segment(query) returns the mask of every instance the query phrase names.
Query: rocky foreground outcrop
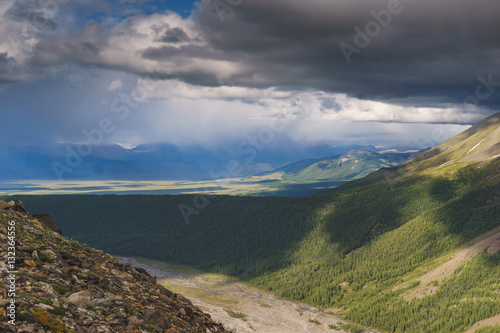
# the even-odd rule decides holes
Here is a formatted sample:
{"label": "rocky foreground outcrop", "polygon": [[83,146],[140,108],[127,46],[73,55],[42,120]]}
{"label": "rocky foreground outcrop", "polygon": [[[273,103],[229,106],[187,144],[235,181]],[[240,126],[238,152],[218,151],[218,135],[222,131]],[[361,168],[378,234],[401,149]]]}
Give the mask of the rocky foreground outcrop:
{"label": "rocky foreground outcrop", "polygon": [[[50,228],[26,212],[22,203],[17,201],[8,203],[0,199],[0,269],[2,276],[0,283],[0,332],[93,332],[158,332],[162,333],[187,332],[227,332],[221,324],[214,323],[208,314],[204,313],[183,296],[173,293],[156,283],[156,279],[143,270],[120,262],[110,255],[59,235],[58,227],[49,221]],[[12,250],[12,241],[15,241],[15,254]],[[39,216],[47,222],[48,216]]]}

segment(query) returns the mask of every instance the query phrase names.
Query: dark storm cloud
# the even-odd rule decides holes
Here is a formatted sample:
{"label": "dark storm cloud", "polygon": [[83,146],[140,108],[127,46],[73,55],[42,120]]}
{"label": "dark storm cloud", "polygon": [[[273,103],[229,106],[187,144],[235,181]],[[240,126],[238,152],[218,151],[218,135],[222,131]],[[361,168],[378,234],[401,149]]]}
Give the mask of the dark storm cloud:
{"label": "dark storm cloud", "polygon": [[177,27],[177,28],[170,29],[165,32],[158,40],[158,41],[172,43],[177,43],[185,41],[188,41],[189,39],[188,35],[181,29]]}
{"label": "dark storm cloud", "polygon": [[[152,74],[160,80],[175,78],[196,85],[217,86],[228,82],[232,85],[262,88],[274,87],[285,90],[320,90],[364,99],[377,100],[409,106],[446,107],[467,102],[494,109],[500,106],[500,19],[500,2],[496,0],[421,0],[417,1],[405,0],[245,0],[232,9],[230,2],[221,9],[213,0],[201,0],[196,17],[182,18],[171,14],[133,15],[120,21],[120,29],[106,23],[89,20],[86,25],[69,35],[58,38],[42,38],[34,50],[31,63],[40,67],[61,64],[67,62],[117,69],[137,74]],[[35,5],[36,1],[16,1],[5,15],[8,19],[21,21],[41,12]],[[79,0],[67,7],[75,8],[91,0]],[[58,27],[54,21],[46,20],[47,27]],[[117,5],[99,0],[99,4],[113,7]]]}
{"label": "dark storm cloud", "polygon": [[66,63],[74,63],[86,65],[94,65],[104,67],[113,68],[113,64],[104,64],[101,59],[100,52],[106,47],[106,36],[102,31],[102,26],[93,20],[89,20],[83,29],[64,39],[57,40],[53,38],[43,39],[38,42],[34,48],[30,62],[31,66],[36,66],[41,68],[45,67],[62,65]]}
{"label": "dark storm cloud", "polygon": [[[245,2],[220,18],[210,1],[203,1],[197,20],[201,30],[212,46],[235,59],[241,59],[252,65],[252,74],[238,78],[239,83],[247,85],[273,85],[294,89],[313,88],[334,92],[344,92],[356,97],[383,100],[419,97],[428,101],[462,103],[468,95],[474,94],[480,74],[486,78],[491,74],[494,82],[500,82],[500,39],[498,35],[500,28],[500,2],[492,0],[469,1],[465,0],[417,1],[402,0],[398,5],[394,0],[364,0],[360,1],[340,0],[277,0],[273,1],[253,0]],[[381,31],[371,38],[368,45],[361,47],[355,45],[355,27],[359,27],[364,33],[367,23],[376,21],[372,13],[388,12],[388,6],[397,6],[396,14],[391,14],[390,22],[384,27],[377,23]],[[339,45],[343,42],[357,48],[360,53],[353,53],[349,65]],[[500,106],[498,94],[481,103],[493,106]],[[260,81],[252,80],[256,73],[260,76]]]}
{"label": "dark storm cloud", "polygon": [[52,18],[50,12],[48,11],[37,2],[30,0],[16,0],[13,5],[9,8],[5,14],[5,17],[8,19],[19,22],[25,22],[30,24],[39,29],[47,31],[51,31],[56,30],[58,26],[56,22]]}
{"label": "dark storm cloud", "polygon": [[0,65],[5,64],[11,64],[16,62],[14,58],[13,57],[9,57],[7,53],[5,51],[4,53],[0,53]]}
{"label": "dark storm cloud", "polygon": [[212,50],[208,50],[205,46],[193,45],[187,44],[189,45],[177,46],[171,46],[149,47],[142,52],[142,56],[144,59],[157,60],[159,61],[169,59],[173,57],[198,58],[213,59],[223,59],[228,58],[221,52]]}
{"label": "dark storm cloud", "polygon": [[5,53],[0,53],[0,93],[2,93],[2,88],[6,88],[10,83],[14,83],[20,81],[25,81],[35,79],[44,75],[45,71],[44,68],[40,68],[36,66],[31,65],[27,66],[19,63],[15,58],[10,56],[7,52],[3,52]]}
{"label": "dark storm cloud", "polygon": [[89,42],[82,42],[81,44],[83,52],[90,52],[96,54],[100,53],[99,52],[99,49],[93,43]]}

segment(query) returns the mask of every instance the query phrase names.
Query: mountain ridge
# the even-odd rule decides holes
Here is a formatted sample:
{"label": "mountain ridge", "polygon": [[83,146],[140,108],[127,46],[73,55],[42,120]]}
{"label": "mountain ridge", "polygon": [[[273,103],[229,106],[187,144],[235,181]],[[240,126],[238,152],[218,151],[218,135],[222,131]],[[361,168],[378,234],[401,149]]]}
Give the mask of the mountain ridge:
{"label": "mountain ridge", "polygon": [[300,182],[309,181],[346,181],[361,178],[381,168],[393,167],[403,163],[416,154],[416,151],[400,152],[396,150],[389,150],[376,152],[359,149],[350,149],[340,154],[318,159],[308,159],[290,163],[269,172],[260,174],[261,175],[271,174],[277,172],[283,172],[282,180],[286,180]]}
{"label": "mountain ridge", "polygon": [[[4,144],[0,145],[0,157],[3,162],[0,166],[0,179],[20,180],[49,179],[59,179],[53,165],[67,171],[60,175],[63,179],[73,180],[130,179],[134,180],[177,179],[187,180],[192,179],[197,180],[218,179],[228,168],[233,161],[238,162],[238,172],[230,174],[231,177],[241,177],[254,175],[272,170],[277,167],[297,158],[321,158],[325,156],[342,153],[351,148],[360,148],[368,150],[378,150],[372,146],[341,146],[319,145],[305,148],[296,144],[284,150],[270,145],[261,150],[251,147],[245,150],[245,154],[235,147],[206,148],[199,146],[192,146],[180,147],[172,144],[162,143],[153,143],[140,145],[132,148],[126,148],[116,144],[107,144],[91,145],[91,152],[80,156],[78,143],[60,143],[50,148],[43,149],[37,146],[9,145]],[[72,171],[66,170],[64,166],[69,167]],[[74,162],[68,164],[68,158]]]}
{"label": "mountain ridge", "polygon": [[414,161],[407,161],[408,165],[417,161],[423,164],[421,167],[429,168],[439,166],[456,161],[469,162],[492,159],[500,156],[500,111],[487,118],[463,132],[452,138],[416,156]]}

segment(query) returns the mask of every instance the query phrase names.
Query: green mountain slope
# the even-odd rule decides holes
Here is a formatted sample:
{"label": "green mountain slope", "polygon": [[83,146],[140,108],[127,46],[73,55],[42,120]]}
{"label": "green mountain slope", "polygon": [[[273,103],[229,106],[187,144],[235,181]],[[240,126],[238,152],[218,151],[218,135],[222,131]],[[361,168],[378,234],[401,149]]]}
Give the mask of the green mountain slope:
{"label": "green mountain slope", "polygon": [[378,152],[374,152],[362,150],[350,150],[342,154],[322,159],[316,160],[304,160],[288,164],[273,171],[274,172],[283,172],[282,179],[289,181],[305,182],[318,181],[346,181],[361,178],[381,168],[395,166],[408,160],[416,152],[400,152],[393,150]]}
{"label": "green mountain slope", "polygon": [[414,161],[409,162],[413,171],[420,171],[446,165],[455,162],[471,162],[486,161],[500,157],[500,113],[496,113],[483,121],[460,134],[438,145],[416,157]]}
{"label": "green mountain slope", "polygon": [[[67,196],[21,197],[29,209],[51,213],[69,236],[112,253],[139,256],[192,265],[205,269],[239,276],[282,297],[307,301],[323,308],[335,308],[336,314],[361,324],[389,332],[464,332],[476,322],[500,314],[500,258],[494,247],[470,257],[445,278],[425,285],[421,277],[447,262],[468,242],[486,232],[500,226],[500,157],[496,156],[500,118],[499,113],[455,137],[399,166],[377,171],[366,177],[305,198],[261,198],[214,196],[203,199],[195,196]],[[194,208],[190,223],[186,224],[179,212],[180,204]],[[433,292],[424,297],[409,297],[419,292],[420,288],[433,288]]]}

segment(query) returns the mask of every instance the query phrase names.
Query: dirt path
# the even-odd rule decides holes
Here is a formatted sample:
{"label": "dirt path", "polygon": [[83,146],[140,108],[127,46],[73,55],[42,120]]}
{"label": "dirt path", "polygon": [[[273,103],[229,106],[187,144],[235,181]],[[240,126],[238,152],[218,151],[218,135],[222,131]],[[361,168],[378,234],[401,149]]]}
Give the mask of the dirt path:
{"label": "dirt path", "polygon": [[500,315],[496,315],[498,316],[491,317],[480,321],[473,325],[473,327],[464,333],[472,333],[476,331],[478,329],[485,326],[495,326],[496,324],[500,324]]}
{"label": "dirt path", "polygon": [[[323,312],[313,306],[277,299],[270,293],[265,292],[241,282],[176,273],[139,263],[132,258],[120,258],[120,261],[130,263],[134,266],[146,269],[149,273],[158,277],[159,282],[171,290],[189,298],[194,304],[207,313],[216,321],[220,320],[226,327],[233,329],[238,333],[300,333],[347,332],[339,328],[347,323],[331,314]],[[234,318],[234,313],[242,313],[244,318]],[[338,330],[329,329],[328,325],[335,325]],[[364,330],[370,332],[377,333],[373,330]]]}
{"label": "dirt path", "polygon": [[[410,300],[414,298],[421,298],[436,292],[440,283],[444,280],[452,276],[456,269],[461,265],[466,263],[473,258],[482,253],[487,248],[487,253],[496,253],[500,248],[500,227],[498,227],[465,244],[463,249],[459,250],[450,260],[435,268],[429,272],[417,279],[420,283],[419,286],[404,296],[406,300]],[[410,282],[407,282],[403,285],[405,286]],[[433,281],[437,281],[437,286],[436,283]]]}

